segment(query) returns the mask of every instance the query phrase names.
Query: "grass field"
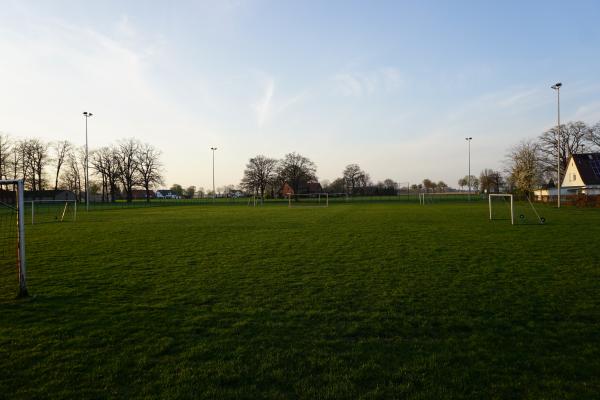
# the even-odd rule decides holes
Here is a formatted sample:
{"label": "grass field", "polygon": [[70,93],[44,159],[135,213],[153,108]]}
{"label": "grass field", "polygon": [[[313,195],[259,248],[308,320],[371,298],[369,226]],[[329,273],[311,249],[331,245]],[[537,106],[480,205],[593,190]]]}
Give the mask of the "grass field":
{"label": "grass field", "polygon": [[508,399],[593,399],[600,391],[600,210],[543,208],[548,224],[511,226],[507,221],[488,222],[486,204],[440,204],[421,206],[414,204],[339,204],[326,208],[184,206],[81,212],[77,222],[41,224],[27,227],[30,300],[14,300],[15,288],[0,283],[0,398],[21,399],[46,398],[321,398]]}

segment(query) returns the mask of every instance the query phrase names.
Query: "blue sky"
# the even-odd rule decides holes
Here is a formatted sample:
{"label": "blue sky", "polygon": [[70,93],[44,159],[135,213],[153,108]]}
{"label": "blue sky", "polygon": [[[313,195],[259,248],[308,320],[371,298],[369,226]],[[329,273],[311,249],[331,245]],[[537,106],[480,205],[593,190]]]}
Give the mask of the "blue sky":
{"label": "blue sky", "polygon": [[507,149],[522,139],[534,137],[554,124],[556,116],[555,94],[549,85],[562,80],[562,120],[600,121],[600,24],[600,3],[592,1],[553,2],[549,1],[400,1],[386,2],[314,1],[116,2],[60,1],[2,1],[0,20],[0,130],[15,137],[36,136],[48,140],[67,139],[82,145],[84,138],[82,110],[96,114],[90,122],[90,145],[95,148],[125,137],[136,137],[162,149],[167,183],[211,187],[211,146],[216,146],[216,186],[239,183],[247,159],[258,154],[280,157],[295,150],[317,162],[319,179],[336,179],[347,163],[358,163],[376,180],[390,178],[402,182],[416,182],[428,177],[454,185],[467,169],[467,136],[472,136],[472,171],[477,175],[482,168],[502,168]]}

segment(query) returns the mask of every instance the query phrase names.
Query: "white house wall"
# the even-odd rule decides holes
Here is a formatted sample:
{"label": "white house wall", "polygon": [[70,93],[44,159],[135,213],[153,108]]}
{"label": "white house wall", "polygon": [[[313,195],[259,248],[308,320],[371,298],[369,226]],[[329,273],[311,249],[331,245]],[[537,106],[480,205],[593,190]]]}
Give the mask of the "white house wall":
{"label": "white house wall", "polygon": [[583,181],[575,163],[574,159],[571,157],[563,180],[562,187],[582,187],[586,185]]}

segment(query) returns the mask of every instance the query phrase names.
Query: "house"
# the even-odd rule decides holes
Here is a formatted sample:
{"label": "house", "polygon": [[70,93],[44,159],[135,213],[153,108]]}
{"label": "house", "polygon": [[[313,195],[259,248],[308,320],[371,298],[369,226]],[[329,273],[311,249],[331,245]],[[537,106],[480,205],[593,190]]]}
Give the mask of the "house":
{"label": "house", "polygon": [[160,199],[178,199],[179,197],[178,195],[171,191],[172,190],[160,189],[162,190],[157,190],[155,194],[155,198]]}
{"label": "house", "polygon": [[293,189],[288,183],[284,183],[280,191],[280,195],[284,197],[288,197],[286,196],[291,195],[295,194]]}
{"label": "house", "polygon": [[600,195],[600,153],[583,153],[581,154],[574,154],[570,157],[562,184],[562,188],[564,188],[571,194]]}
{"label": "house", "polygon": [[306,194],[317,193],[322,193],[323,191],[321,184],[318,182],[308,182],[300,186],[299,191],[302,193],[308,193]]}

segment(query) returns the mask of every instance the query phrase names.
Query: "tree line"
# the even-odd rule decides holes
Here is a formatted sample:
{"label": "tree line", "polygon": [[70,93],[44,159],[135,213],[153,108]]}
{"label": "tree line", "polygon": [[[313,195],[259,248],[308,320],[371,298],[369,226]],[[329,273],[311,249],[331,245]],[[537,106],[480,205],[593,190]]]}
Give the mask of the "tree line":
{"label": "tree line", "polygon": [[560,165],[560,183],[564,178],[571,154],[594,152],[600,152],[600,122],[591,126],[581,121],[565,123],[559,127],[554,127],[544,132],[534,139],[524,140],[510,148],[507,157],[507,164],[505,172],[506,186],[509,191],[527,194],[540,187],[552,188],[556,186],[557,166]]}
{"label": "tree line", "polygon": [[[36,138],[16,140],[0,132],[0,179],[24,179],[26,189],[34,192],[51,189],[56,190],[71,190],[79,201],[85,195],[85,173],[86,157],[85,148],[64,140],[52,142],[46,142]],[[102,201],[115,201],[119,198],[123,198],[129,202],[133,201],[133,191],[140,186],[145,190],[147,202],[149,201],[152,187],[163,183],[162,166],[160,159],[161,152],[152,145],[131,138],[120,140],[116,144],[89,151],[89,171],[96,179],[89,182],[91,196],[100,194]]]}
{"label": "tree line", "polygon": [[308,158],[300,154],[293,152],[285,155],[282,159],[278,159],[260,155],[250,158],[244,171],[240,186],[244,190],[261,198],[279,196],[284,185],[287,184],[294,193],[314,192],[316,190],[331,193],[374,195],[396,194],[399,187],[398,183],[389,178],[381,182],[373,183],[369,175],[357,164],[348,164],[342,172],[342,176],[331,181],[323,181],[321,186],[318,182],[316,174],[317,165]]}

